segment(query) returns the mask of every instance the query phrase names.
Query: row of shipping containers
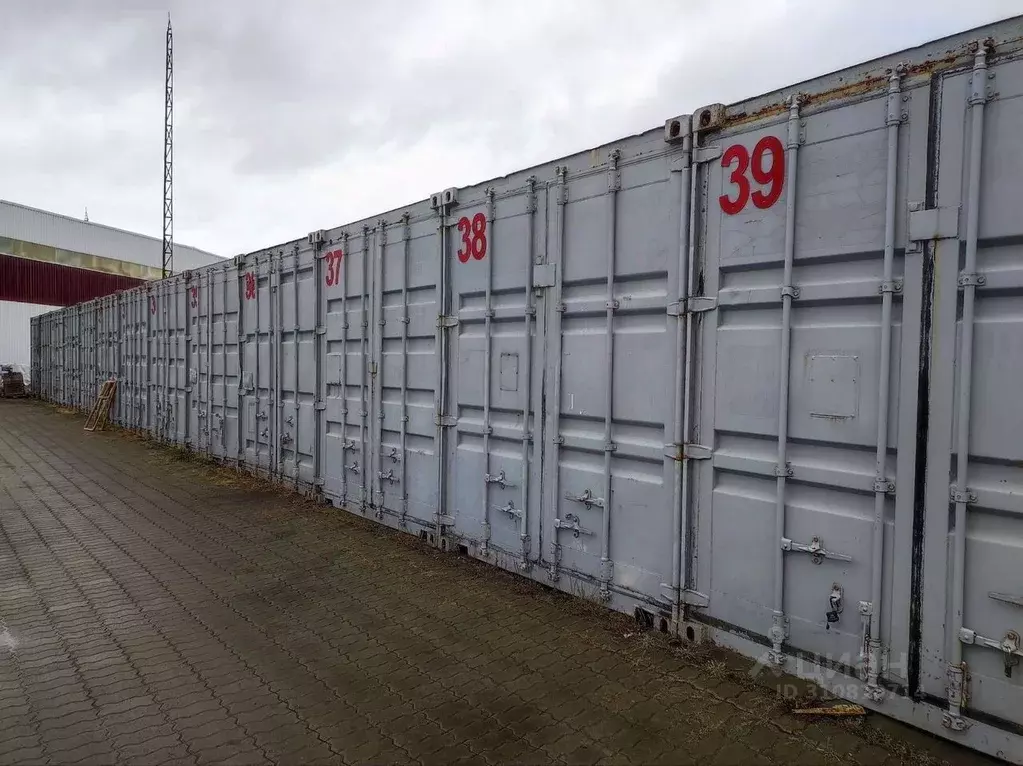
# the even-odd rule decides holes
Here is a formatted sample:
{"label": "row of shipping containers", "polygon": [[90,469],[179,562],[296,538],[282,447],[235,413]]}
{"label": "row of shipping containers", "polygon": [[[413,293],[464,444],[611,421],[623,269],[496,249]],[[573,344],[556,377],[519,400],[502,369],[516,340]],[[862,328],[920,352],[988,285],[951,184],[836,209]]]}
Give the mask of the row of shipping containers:
{"label": "row of shipping containers", "polygon": [[89,407],[102,380],[117,378],[116,422],[319,496],[337,506],[631,614],[660,629],[732,647],[756,660],[753,673],[777,669],[815,680],[840,695],[986,753],[1023,763],[1023,408],[1018,399],[1023,368],[1023,21],[1016,18],[730,106],[713,105],[667,120],[662,128],[475,186],[442,190],[426,201],[33,319],[33,382],[40,397],[69,406]]}

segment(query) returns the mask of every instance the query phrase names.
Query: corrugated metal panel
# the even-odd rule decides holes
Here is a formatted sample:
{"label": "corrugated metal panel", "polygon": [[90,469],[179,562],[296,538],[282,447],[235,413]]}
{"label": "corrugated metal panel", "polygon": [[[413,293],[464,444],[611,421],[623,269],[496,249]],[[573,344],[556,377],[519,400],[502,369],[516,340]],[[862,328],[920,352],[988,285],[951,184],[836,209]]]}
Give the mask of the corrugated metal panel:
{"label": "corrugated metal panel", "polygon": [[139,285],[142,280],[51,263],[0,255],[0,300],[13,301],[59,306],[68,306]]}
{"label": "corrugated metal panel", "polygon": [[1023,647],[1023,533],[1019,327],[1023,309],[1018,201],[1023,194],[1023,20],[1013,20],[799,86],[795,99],[776,94],[728,107],[711,105],[644,134],[473,187],[450,189],[407,207],[37,319],[42,394],[77,407],[92,403],[100,379],[114,373],[126,386],[118,421],[325,498],[334,504],[568,591],[603,601],[683,636],[699,632],[758,659],[758,665],[813,679],[831,691],[993,755],[1023,764]]}
{"label": "corrugated metal panel", "polygon": [[32,356],[31,351],[30,326],[32,318],[52,310],[58,306],[6,301],[0,299],[0,364],[20,364],[27,379]]}
{"label": "corrugated metal panel", "polygon": [[[29,207],[0,199],[0,235],[28,242],[160,268],[162,262],[162,240],[152,237]],[[174,269],[179,272],[216,262],[219,256],[195,248],[174,243]]]}

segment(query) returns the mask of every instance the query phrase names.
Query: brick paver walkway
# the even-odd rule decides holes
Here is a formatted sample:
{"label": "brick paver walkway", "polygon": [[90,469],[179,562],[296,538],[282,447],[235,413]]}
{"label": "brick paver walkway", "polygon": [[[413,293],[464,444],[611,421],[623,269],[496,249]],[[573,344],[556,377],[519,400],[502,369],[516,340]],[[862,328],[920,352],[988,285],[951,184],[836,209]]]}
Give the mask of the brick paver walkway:
{"label": "brick paver walkway", "polygon": [[410,538],[116,433],[84,434],[81,419],[31,402],[0,402],[0,763],[465,763],[920,763],[935,754],[958,763],[979,762],[975,757],[876,716],[854,727],[797,718],[769,691],[746,680],[746,662],[722,662],[719,653],[673,647],[660,637],[639,633],[631,620],[470,561],[439,553]]}

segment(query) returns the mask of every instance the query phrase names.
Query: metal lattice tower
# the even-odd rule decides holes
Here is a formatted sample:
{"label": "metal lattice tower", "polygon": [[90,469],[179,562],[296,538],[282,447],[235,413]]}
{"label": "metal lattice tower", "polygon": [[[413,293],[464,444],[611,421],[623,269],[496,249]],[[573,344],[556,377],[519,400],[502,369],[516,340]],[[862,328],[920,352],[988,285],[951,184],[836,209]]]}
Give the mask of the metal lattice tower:
{"label": "metal lattice tower", "polygon": [[164,166],[163,177],[163,233],[162,256],[162,274],[165,278],[173,269],[173,98],[173,36],[170,15],[169,13],[166,35],[165,98]]}

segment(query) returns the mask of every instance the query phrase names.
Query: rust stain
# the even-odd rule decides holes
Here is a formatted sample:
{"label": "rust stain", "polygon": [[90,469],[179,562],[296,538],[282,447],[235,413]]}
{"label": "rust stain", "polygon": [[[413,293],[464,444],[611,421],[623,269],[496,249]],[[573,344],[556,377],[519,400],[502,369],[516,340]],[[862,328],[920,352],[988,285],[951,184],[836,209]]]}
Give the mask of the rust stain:
{"label": "rust stain", "polygon": [[[819,105],[867,94],[886,87],[889,75],[883,74],[844,84],[819,93],[803,94],[802,107]],[[766,105],[753,112],[744,111],[725,115],[724,128],[736,127],[787,114],[789,105],[782,101]],[[908,65],[905,76],[910,77],[915,75],[928,74],[950,68],[962,58],[964,51],[951,51],[944,57]]]}

